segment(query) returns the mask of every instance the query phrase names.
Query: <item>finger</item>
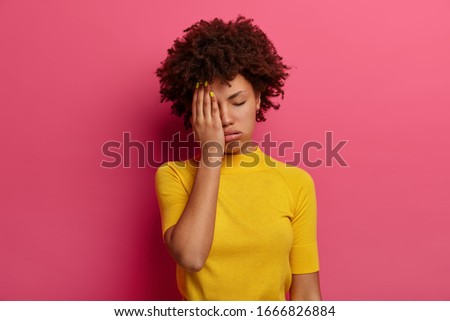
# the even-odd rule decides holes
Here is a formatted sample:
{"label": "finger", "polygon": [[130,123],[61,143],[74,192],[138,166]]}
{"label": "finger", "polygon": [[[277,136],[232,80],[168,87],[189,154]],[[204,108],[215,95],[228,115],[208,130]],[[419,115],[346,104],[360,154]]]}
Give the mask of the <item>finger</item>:
{"label": "finger", "polygon": [[194,121],[195,123],[195,121],[197,117],[197,97],[199,85],[199,83],[197,82],[195,87],[193,97],[191,109],[191,126]]}
{"label": "finger", "polygon": [[211,103],[211,117],[213,121],[218,121],[221,125],[221,121],[219,109],[217,97],[215,95],[213,91],[210,91]]}
{"label": "finger", "polygon": [[204,117],[203,105],[204,97],[204,86],[200,83],[197,94],[197,102],[196,106],[197,110],[197,119],[203,119]]}
{"label": "finger", "polygon": [[203,111],[205,119],[210,120],[211,120],[211,98],[209,93],[211,88],[207,81],[206,83],[205,81],[204,101],[203,106]]}

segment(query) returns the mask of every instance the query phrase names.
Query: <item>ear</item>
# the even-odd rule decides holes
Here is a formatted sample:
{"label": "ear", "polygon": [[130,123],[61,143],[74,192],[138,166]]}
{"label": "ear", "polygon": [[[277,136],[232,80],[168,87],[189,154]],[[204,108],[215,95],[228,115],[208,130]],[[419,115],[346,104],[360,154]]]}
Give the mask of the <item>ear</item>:
{"label": "ear", "polygon": [[256,110],[259,110],[260,108],[261,98],[261,94],[258,92],[256,95]]}

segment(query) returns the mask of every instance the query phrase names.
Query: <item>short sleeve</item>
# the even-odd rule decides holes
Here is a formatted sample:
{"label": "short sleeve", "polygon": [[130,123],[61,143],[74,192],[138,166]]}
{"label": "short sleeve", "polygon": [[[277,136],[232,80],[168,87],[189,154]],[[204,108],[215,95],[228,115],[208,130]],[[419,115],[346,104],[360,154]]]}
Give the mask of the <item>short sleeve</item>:
{"label": "short sleeve", "polygon": [[319,269],[319,260],[317,238],[317,209],[315,187],[312,177],[305,171],[301,169],[300,176],[295,175],[297,181],[296,184],[298,186],[295,204],[296,204],[292,220],[293,236],[293,244],[290,255],[291,274],[301,274],[317,272]]}
{"label": "short sleeve", "polygon": [[177,223],[187,203],[189,196],[187,191],[180,177],[175,169],[169,163],[165,163],[159,167],[155,175],[155,188],[161,217],[162,229],[163,238],[166,230]]}

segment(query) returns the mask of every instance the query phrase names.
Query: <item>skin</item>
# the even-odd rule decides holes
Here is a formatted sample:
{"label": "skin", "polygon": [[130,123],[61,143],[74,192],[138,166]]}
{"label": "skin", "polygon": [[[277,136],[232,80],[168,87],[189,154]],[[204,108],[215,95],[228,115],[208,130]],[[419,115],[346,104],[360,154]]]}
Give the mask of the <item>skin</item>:
{"label": "skin", "polygon": [[[195,137],[203,148],[197,166],[197,170],[190,197],[178,222],[167,230],[164,236],[164,240],[171,254],[179,265],[187,271],[196,272],[200,271],[207,260],[213,241],[217,202],[220,178],[220,166],[211,166],[212,162],[216,165],[222,164],[224,154],[245,152],[249,151],[243,143],[251,141],[256,123],[256,113],[260,106],[260,95],[254,91],[251,84],[239,73],[230,83],[231,86],[216,80],[206,86],[202,85],[195,89],[193,98],[191,122]],[[318,272],[309,274],[293,274],[290,292],[291,300],[321,300]],[[242,132],[237,140],[226,143],[224,132],[234,130]],[[213,153],[207,151],[208,142],[214,142]],[[210,91],[214,93],[211,97]]]}

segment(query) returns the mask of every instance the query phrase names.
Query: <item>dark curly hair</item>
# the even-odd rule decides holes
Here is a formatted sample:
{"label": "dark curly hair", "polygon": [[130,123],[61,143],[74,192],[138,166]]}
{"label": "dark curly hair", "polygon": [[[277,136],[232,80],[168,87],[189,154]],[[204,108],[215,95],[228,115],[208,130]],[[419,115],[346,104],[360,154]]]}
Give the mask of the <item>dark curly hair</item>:
{"label": "dark curly hair", "polygon": [[278,55],[274,46],[263,31],[257,26],[253,24],[254,19],[247,19],[240,14],[236,20],[225,23],[222,19],[216,18],[209,22],[201,20],[184,30],[185,34],[181,41],[178,37],[171,48],[167,50],[168,54],[165,60],[157,70],[156,74],[160,79],[160,86],[161,102],[172,101],[172,113],[184,117],[184,125],[186,129],[190,128],[191,107],[195,83],[199,81],[207,81],[211,83],[213,79],[217,78],[229,85],[229,81],[233,80],[239,72],[251,84],[254,91],[261,94],[260,108],[256,116],[256,122],[265,121],[264,113],[271,108],[279,109],[280,105],[272,102],[268,97],[276,97],[280,95],[284,99],[283,82],[289,75],[286,71],[291,68],[283,64],[282,57]]}

